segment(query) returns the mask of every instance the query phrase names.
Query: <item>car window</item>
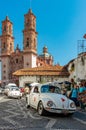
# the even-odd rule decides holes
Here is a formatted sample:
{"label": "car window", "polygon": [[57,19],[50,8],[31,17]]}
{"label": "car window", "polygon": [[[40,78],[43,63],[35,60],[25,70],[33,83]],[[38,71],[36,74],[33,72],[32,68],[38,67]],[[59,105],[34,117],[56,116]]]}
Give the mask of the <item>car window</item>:
{"label": "car window", "polygon": [[55,87],[55,93],[61,94],[61,89],[59,87]]}
{"label": "car window", "polygon": [[14,89],[17,91],[19,91],[19,88]]}
{"label": "car window", "polygon": [[35,86],[34,88],[34,92],[37,93],[38,93],[38,86]]}
{"label": "car window", "polygon": [[44,93],[50,92],[49,91],[49,85],[43,85],[41,88],[41,92]]}
{"label": "car window", "polygon": [[61,92],[60,88],[55,86],[49,85],[43,85],[41,88],[41,92],[44,93],[61,93]]}
{"label": "car window", "polygon": [[9,87],[14,87],[14,88],[18,86],[11,86]]}

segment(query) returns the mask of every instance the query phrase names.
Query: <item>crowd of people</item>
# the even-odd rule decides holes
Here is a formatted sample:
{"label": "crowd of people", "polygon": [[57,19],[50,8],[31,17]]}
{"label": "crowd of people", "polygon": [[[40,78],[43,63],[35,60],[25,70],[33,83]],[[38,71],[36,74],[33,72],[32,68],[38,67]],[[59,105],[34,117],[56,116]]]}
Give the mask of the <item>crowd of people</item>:
{"label": "crowd of people", "polygon": [[84,111],[86,106],[86,81],[82,81],[77,84],[77,82],[76,84],[72,78],[71,85],[71,91],[69,97],[69,98],[75,102],[76,106],[80,106],[81,110]]}

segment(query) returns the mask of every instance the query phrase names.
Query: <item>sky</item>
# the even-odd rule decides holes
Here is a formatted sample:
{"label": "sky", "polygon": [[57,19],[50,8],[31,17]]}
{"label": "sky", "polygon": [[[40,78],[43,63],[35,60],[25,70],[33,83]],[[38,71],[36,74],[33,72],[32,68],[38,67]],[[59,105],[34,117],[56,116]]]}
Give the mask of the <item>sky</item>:
{"label": "sky", "polygon": [[83,40],[83,36],[86,32],[86,0],[0,0],[0,36],[1,34],[1,22],[8,16],[10,20],[13,24],[13,34],[15,38],[14,43],[16,48],[17,43],[22,50],[23,40],[23,35],[22,31],[24,28],[24,14],[28,13],[29,8],[33,9],[32,10],[32,11],[36,17],[36,31],[38,32],[37,41],[37,50],[38,54],[41,54],[44,46],[47,46],[48,50],[49,53],[53,56],[54,60],[54,64],[66,65],[69,61],[77,57],[77,46],[78,40]]}

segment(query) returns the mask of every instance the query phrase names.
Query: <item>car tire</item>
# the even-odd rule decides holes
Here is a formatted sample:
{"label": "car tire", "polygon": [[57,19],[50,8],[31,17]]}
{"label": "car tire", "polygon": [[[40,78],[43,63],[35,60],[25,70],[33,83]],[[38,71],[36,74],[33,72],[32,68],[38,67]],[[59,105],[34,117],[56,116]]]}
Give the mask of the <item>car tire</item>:
{"label": "car tire", "polygon": [[30,109],[30,105],[26,105],[27,110],[29,107]]}
{"label": "car tire", "polygon": [[21,99],[21,96],[19,96],[18,99]]}
{"label": "car tire", "polygon": [[71,116],[69,117],[73,116],[74,113],[69,113],[68,116]]}
{"label": "car tire", "polygon": [[38,114],[41,115],[45,115],[45,111],[43,105],[44,104],[40,101],[38,105]]}

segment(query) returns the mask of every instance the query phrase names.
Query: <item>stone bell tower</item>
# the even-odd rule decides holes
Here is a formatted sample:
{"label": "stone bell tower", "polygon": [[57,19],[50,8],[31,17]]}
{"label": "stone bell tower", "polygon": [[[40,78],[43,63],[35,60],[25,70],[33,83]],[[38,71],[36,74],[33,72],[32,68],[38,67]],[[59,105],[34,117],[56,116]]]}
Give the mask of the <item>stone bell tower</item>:
{"label": "stone bell tower", "polygon": [[2,22],[2,30],[1,43],[1,48],[2,52],[1,50],[2,55],[10,55],[13,51],[14,53],[14,41],[12,29],[12,21],[11,23],[9,19],[6,15],[6,19],[3,21]]}
{"label": "stone bell tower", "polygon": [[1,46],[1,52],[0,56],[1,60],[2,76],[2,80],[5,81],[9,79],[10,68],[9,64],[10,56],[12,53],[13,51],[14,53],[14,39],[12,29],[12,23],[6,15],[6,17],[4,21],[2,21],[2,35],[0,36]]}
{"label": "stone bell tower", "polygon": [[24,15],[25,19],[24,23],[23,38],[23,45],[24,59],[24,68],[29,68],[36,67],[37,52],[37,39],[36,24],[36,18],[32,12],[31,8],[28,13]]}

